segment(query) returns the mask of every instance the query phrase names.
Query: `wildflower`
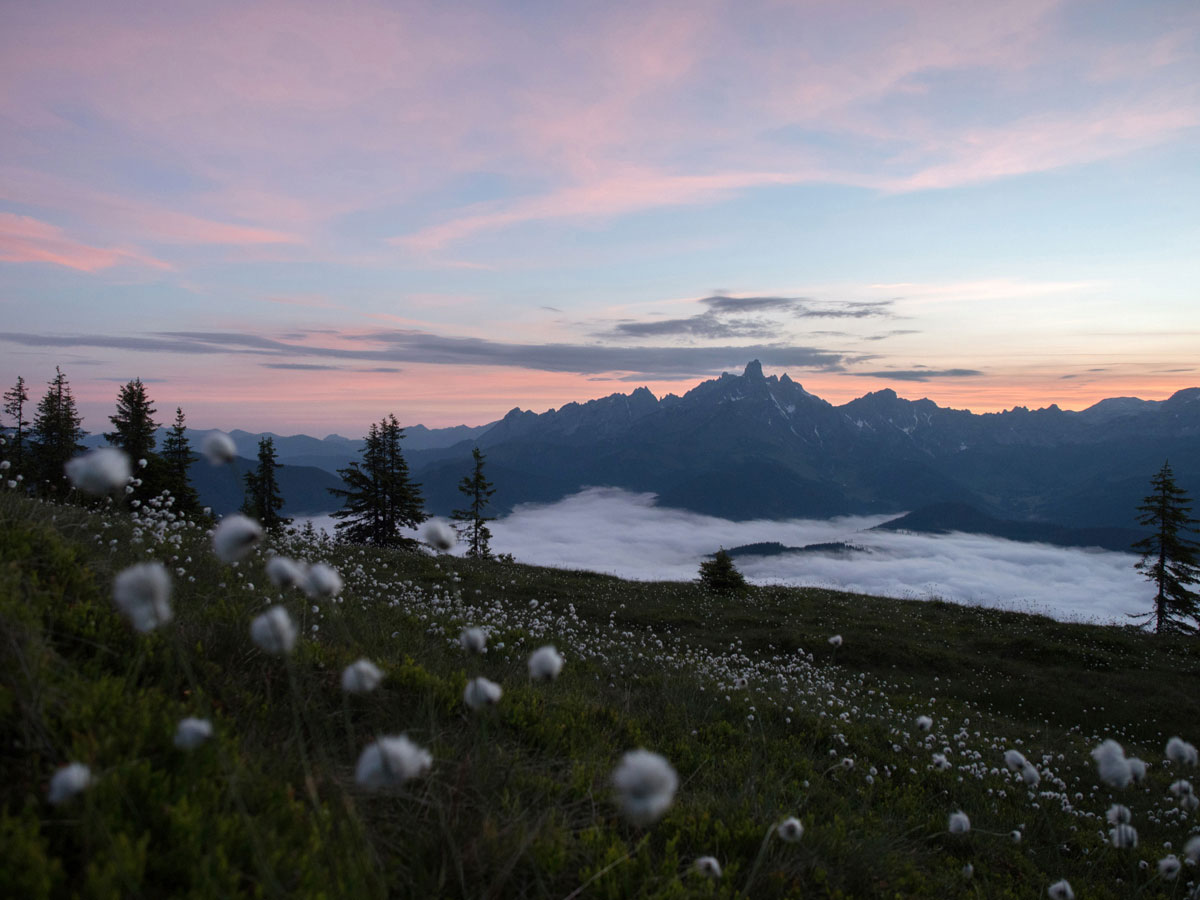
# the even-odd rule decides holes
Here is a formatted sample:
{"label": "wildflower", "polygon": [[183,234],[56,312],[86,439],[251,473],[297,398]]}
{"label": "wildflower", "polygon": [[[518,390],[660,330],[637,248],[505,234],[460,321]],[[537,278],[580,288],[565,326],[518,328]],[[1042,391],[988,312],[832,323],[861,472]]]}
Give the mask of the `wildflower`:
{"label": "wildflower", "polygon": [[709,856],[703,856],[696,859],[693,865],[694,870],[700,874],[711,879],[719,879],[723,873],[719,862],[715,857]]}
{"label": "wildflower", "polygon": [[559,675],[563,666],[563,658],[552,645],[546,645],[534,651],[528,659],[528,666],[530,677],[534,680],[553,680]]}
{"label": "wildflower", "polygon": [[843,645],[843,640],[842,635],[838,634],[833,636],[828,639],[828,643],[836,649]]}
{"label": "wildflower", "polygon": [[251,636],[254,643],[266,652],[276,655],[284,655],[291,652],[294,647],[298,634],[297,628],[283,606],[273,606],[253,620],[250,627]]}
{"label": "wildflower", "polygon": [[796,817],[788,817],[776,827],[775,831],[778,837],[782,840],[789,843],[796,843],[802,838],[804,831],[804,826]]}
{"label": "wildflower", "polygon": [[219,465],[232,462],[236,457],[236,447],[233,441],[228,435],[221,432],[212,432],[202,442],[201,451],[210,463],[214,465]]}
{"label": "wildflower", "polygon": [[1128,807],[1120,804],[1113,804],[1108,810],[1106,814],[1106,818],[1109,823],[1114,825],[1121,824],[1129,824],[1132,818],[1132,814]]}
{"label": "wildflower", "polygon": [[1166,745],[1166,757],[1176,764],[1196,766],[1198,759],[1198,752],[1195,746],[1176,736],[1169,739]]}
{"label": "wildflower", "polygon": [[1074,900],[1075,895],[1069,883],[1065,878],[1049,886],[1047,893],[1051,900]]}
{"label": "wildflower", "polygon": [[64,467],[66,476],[74,487],[86,493],[97,495],[107,494],[126,486],[131,479],[131,470],[128,456],[120,450],[112,447],[100,447],[69,460]]}
{"label": "wildflower", "polygon": [[407,780],[426,774],[432,766],[431,754],[411,741],[404,735],[379,738],[364,749],[357,762],[355,776],[356,783],[366,790],[379,790],[383,788],[402,784]]}
{"label": "wildflower", "polygon": [[1132,779],[1132,772],[1121,745],[1114,740],[1108,738],[1092,751],[1091,755],[1096,761],[1101,780],[1110,785],[1119,788],[1127,787]]}
{"label": "wildflower", "polygon": [[933,722],[930,716],[922,715],[915,720],[916,727],[923,732],[928,732],[931,730]]}
{"label": "wildflower", "polygon": [[343,589],[343,581],[340,575],[334,568],[322,563],[316,563],[309,567],[306,574],[302,585],[306,594],[313,599],[334,597]]}
{"label": "wildflower", "polygon": [[263,536],[263,530],[257,522],[241,514],[232,514],[223,518],[213,531],[212,542],[215,555],[223,562],[228,564],[243,559],[259,542]]}
{"label": "wildflower", "polygon": [[970,821],[967,815],[961,811],[957,811],[949,815],[948,824],[948,829],[951,834],[964,834],[970,831]]}
{"label": "wildflower", "polygon": [[1012,748],[1004,752],[1004,760],[1007,767],[1012,771],[1016,772],[1028,765],[1027,761],[1021,752]]}
{"label": "wildflower", "polygon": [[484,652],[486,648],[487,636],[485,631],[482,628],[474,627],[464,629],[460,635],[459,642],[462,648],[469,652],[479,654]]}
{"label": "wildflower", "polygon": [[626,752],[612,775],[612,782],[616,790],[619,802],[627,819],[633,824],[639,826],[649,825],[660,818],[671,805],[678,783],[678,775],[662,755],[643,749]]}
{"label": "wildflower", "polygon": [[1194,835],[1186,843],[1184,849],[1184,853],[1187,859],[1194,863],[1200,864],[1200,835]]}
{"label": "wildflower", "polygon": [[422,530],[422,536],[425,542],[439,552],[445,552],[453,548],[457,540],[455,532],[447,523],[442,520],[434,518],[429,520]]}
{"label": "wildflower", "polygon": [[281,556],[272,556],[266,564],[266,574],[274,586],[281,588],[287,588],[299,586],[305,578],[305,572],[303,567],[295,561],[287,557]]}
{"label": "wildflower", "polygon": [[383,672],[369,660],[364,658],[358,660],[345,668],[342,673],[341,682],[343,691],[350,693],[367,693],[374,690],[382,682]]}
{"label": "wildflower", "polygon": [[498,703],[502,695],[502,690],[499,685],[483,677],[478,677],[467,683],[463,696],[464,703],[473,710],[478,710],[486,706]]}
{"label": "wildflower", "polygon": [[210,720],[191,717],[186,717],[178,723],[174,739],[174,743],[177,748],[184,750],[191,750],[201,745],[213,735],[213,727]]}
{"label": "wildflower", "polygon": [[148,562],[135,565],[120,572],[113,581],[113,600],[118,609],[126,616],[137,631],[144,633],[170,621],[173,615],[170,603],[171,584],[169,574],[164,566],[157,562]]}
{"label": "wildflower", "polygon": [[1138,834],[1136,829],[1131,825],[1122,823],[1114,826],[1109,833],[1110,842],[1112,846],[1118,849],[1129,849],[1136,848],[1138,844]]}
{"label": "wildflower", "polygon": [[1173,854],[1169,854],[1158,861],[1158,871],[1160,876],[1165,880],[1174,880],[1179,873],[1181,866],[1179,859]]}
{"label": "wildflower", "polygon": [[69,800],[95,782],[90,768],[82,763],[73,762],[57,770],[51,778],[47,800],[53,805],[59,805]]}

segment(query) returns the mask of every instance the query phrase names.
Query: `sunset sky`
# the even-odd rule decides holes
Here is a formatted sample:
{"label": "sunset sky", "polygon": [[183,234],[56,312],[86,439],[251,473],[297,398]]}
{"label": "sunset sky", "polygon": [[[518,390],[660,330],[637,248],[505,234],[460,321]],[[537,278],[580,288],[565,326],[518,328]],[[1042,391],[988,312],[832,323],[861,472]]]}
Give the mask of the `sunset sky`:
{"label": "sunset sky", "polygon": [[834,403],[882,388],[980,412],[1019,405],[1080,408],[1109,395],[1158,399],[1200,382],[1200,5],[1194,1],[812,2],[244,3],[17,2],[0,7],[0,382],[26,377],[36,401],[60,364],[73,385],[90,431],[104,430],[120,382],[141,376],[164,418],[180,404],[194,426],[356,435],[389,411],[406,424],[482,424],[517,406],[540,410],[640,386],[675,393],[754,358]]}

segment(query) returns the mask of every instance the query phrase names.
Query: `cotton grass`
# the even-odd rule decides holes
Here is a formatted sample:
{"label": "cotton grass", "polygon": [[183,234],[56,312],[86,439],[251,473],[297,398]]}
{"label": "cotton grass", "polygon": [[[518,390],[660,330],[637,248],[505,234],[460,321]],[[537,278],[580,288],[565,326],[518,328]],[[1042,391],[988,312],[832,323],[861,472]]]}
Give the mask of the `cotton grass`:
{"label": "cotton grass", "polygon": [[368,693],[376,689],[382,681],[384,674],[374,663],[364,658],[356,661],[345,668],[342,673],[341,682],[342,689],[347,693],[354,694]]}
{"label": "cotton grass", "polygon": [[177,725],[173,743],[177,748],[185,751],[195,749],[211,738],[214,732],[212,724],[210,720],[192,717],[188,717],[181,720]]}
{"label": "cotton grass", "polygon": [[1197,766],[1198,752],[1195,746],[1176,735],[1168,740],[1165,750],[1167,758],[1172,762],[1181,765]]}
{"label": "cotton grass", "polygon": [[535,650],[528,659],[528,668],[531,679],[536,681],[545,680],[554,680],[560,673],[564,664],[563,659],[554,646],[546,645]]}
{"label": "cotton grass", "polygon": [[160,562],[147,562],[132,566],[118,573],[113,584],[113,602],[137,631],[145,633],[171,621],[173,614],[170,602],[171,580],[166,568]]}
{"label": "cotton grass", "polygon": [[293,651],[298,635],[298,629],[283,606],[273,606],[253,620],[250,627],[251,638],[256,645],[266,652],[275,655],[285,655]]}
{"label": "cotton grass", "polygon": [[410,741],[405,735],[381,737],[363,750],[356,764],[355,777],[356,783],[365,790],[374,791],[401,785],[411,779],[427,774],[432,765],[432,754]]}
{"label": "cotton grass", "polygon": [[952,834],[964,834],[970,832],[971,824],[969,818],[963,811],[957,811],[950,814],[948,818],[948,831]]}
{"label": "cotton grass", "polygon": [[637,749],[625,753],[611,778],[619,804],[627,820],[636,826],[646,826],[658,820],[670,807],[678,786],[678,777],[675,771],[663,756],[644,749]]}
{"label": "cotton grass", "polygon": [[502,696],[502,688],[496,683],[484,677],[478,677],[468,682],[463,693],[463,701],[471,710],[476,711],[497,704]]}
{"label": "cotton grass", "polygon": [[60,805],[68,801],[92,785],[95,780],[88,765],[77,762],[73,762],[57,770],[51,779],[47,799],[51,805]]}
{"label": "cotton grass", "polygon": [[722,874],[722,869],[720,863],[715,857],[709,856],[703,856],[696,859],[693,864],[693,868],[696,872],[705,877],[715,880],[720,878]]}
{"label": "cotton grass", "polygon": [[223,562],[228,564],[241,560],[263,539],[263,530],[257,522],[246,516],[236,513],[227,516],[220,521],[214,530],[212,538],[213,552]]}
{"label": "cotton grass", "polygon": [[788,817],[777,826],[775,830],[776,835],[783,841],[787,843],[795,843],[801,840],[805,830],[803,825],[796,817]]}
{"label": "cotton grass", "polygon": [[120,450],[112,447],[100,447],[92,450],[68,461],[64,468],[66,476],[74,487],[86,493],[98,495],[110,494],[126,486],[133,477],[128,456]]}
{"label": "cotton grass", "polygon": [[1074,900],[1075,895],[1070,884],[1065,878],[1050,885],[1047,891],[1048,896],[1053,900]]}
{"label": "cotton grass", "polygon": [[1111,739],[1107,739],[1098,746],[1092,750],[1091,754],[1097,765],[1099,777],[1108,785],[1119,788],[1126,788],[1133,779],[1133,774],[1129,763],[1120,744]]}
{"label": "cotton grass", "polygon": [[206,436],[201,445],[201,451],[210,464],[219,465],[231,463],[236,457],[237,452],[234,442],[228,435],[221,432],[213,432]]}

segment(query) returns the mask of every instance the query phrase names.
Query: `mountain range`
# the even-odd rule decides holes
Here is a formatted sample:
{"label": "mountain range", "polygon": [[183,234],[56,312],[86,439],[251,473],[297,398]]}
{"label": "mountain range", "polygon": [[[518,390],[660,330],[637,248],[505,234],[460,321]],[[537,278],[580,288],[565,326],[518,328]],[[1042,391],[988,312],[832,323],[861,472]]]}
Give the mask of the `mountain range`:
{"label": "mountain range", "polygon": [[[433,430],[419,425],[406,428],[405,455],[432,512],[444,515],[463,502],[456,486],[470,468],[471,449],[478,444],[486,454],[485,475],[495,484],[494,509],[499,515],[524,502],[551,502],[591,485],[656,493],[660,505],[731,518],[825,518],[842,515],[916,512],[951,503],[909,524],[949,528],[968,519],[977,527],[992,527],[983,520],[1002,520],[1000,527],[1015,534],[1042,533],[1013,527],[1012,523],[1047,523],[1068,528],[1131,529],[1151,476],[1169,458],[1180,485],[1195,497],[1200,490],[1200,387],[1181,390],[1162,402],[1112,397],[1076,413],[1055,406],[981,414],[941,407],[929,399],[910,401],[884,389],[836,406],[812,394],[787,375],[765,377],[757,360],[739,374],[725,373],[683,394],[656,397],[646,387],[537,414],[517,407],[495,423]],[[325,488],[337,485],[336,471],[358,457],[362,441],[337,436],[272,435],[281,463],[310,470],[293,479],[305,499],[289,498],[290,512],[329,510]],[[233,431],[239,455],[253,459],[260,435]],[[203,462],[194,468],[199,482],[208,480]],[[190,432],[196,447],[206,432]]]}

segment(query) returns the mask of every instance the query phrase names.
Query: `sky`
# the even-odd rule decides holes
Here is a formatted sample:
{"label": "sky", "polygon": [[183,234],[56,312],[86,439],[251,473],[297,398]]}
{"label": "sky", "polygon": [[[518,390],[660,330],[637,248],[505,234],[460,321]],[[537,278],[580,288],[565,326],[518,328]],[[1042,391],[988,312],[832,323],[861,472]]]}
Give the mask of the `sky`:
{"label": "sky", "polygon": [[[753,583],[826,587],[865,594],[923,600],[933,599],[1047,615],[1060,620],[1130,624],[1128,616],[1145,613],[1153,606],[1154,586],[1132,567],[1137,556],[1098,549],[1064,548],[968,534],[922,535],[868,530],[895,516],[849,517],[827,520],[754,520],[741,522],[656,506],[654,494],[636,494],[613,488],[591,488],[551,504],[525,504],[491,524],[493,552],[513,554],[518,561],[530,564],[601,572],[637,580],[691,581],[697,577],[699,560],[720,548],[771,541],[794,547],[839,541],[863,548],[863,552],[842,556],[810,553],[738,558],[737,567]],[[332,531],[332,517],[313,517],[314,525]],[[452,551],[461,555],[464,544]]]}
{"label": "sky", "polygon": [[61,365],[92,431],[103,430],[122,382],[141,377],[165,420],[178,404],[194,427],[359,435],[385,414],[430,427],[491,422],[515,406],[538,411],[645,385],[661,396],[756,359],[836,404],[881,388],[979,412],[1025,405],[1079,409],[1110,395],[1159,399],[1200,382],[1200,9],[1194,0],[1104,0],[739,2],[303,3],[11,2],[0,7],[0,382],[26,378],[36,399]]}

